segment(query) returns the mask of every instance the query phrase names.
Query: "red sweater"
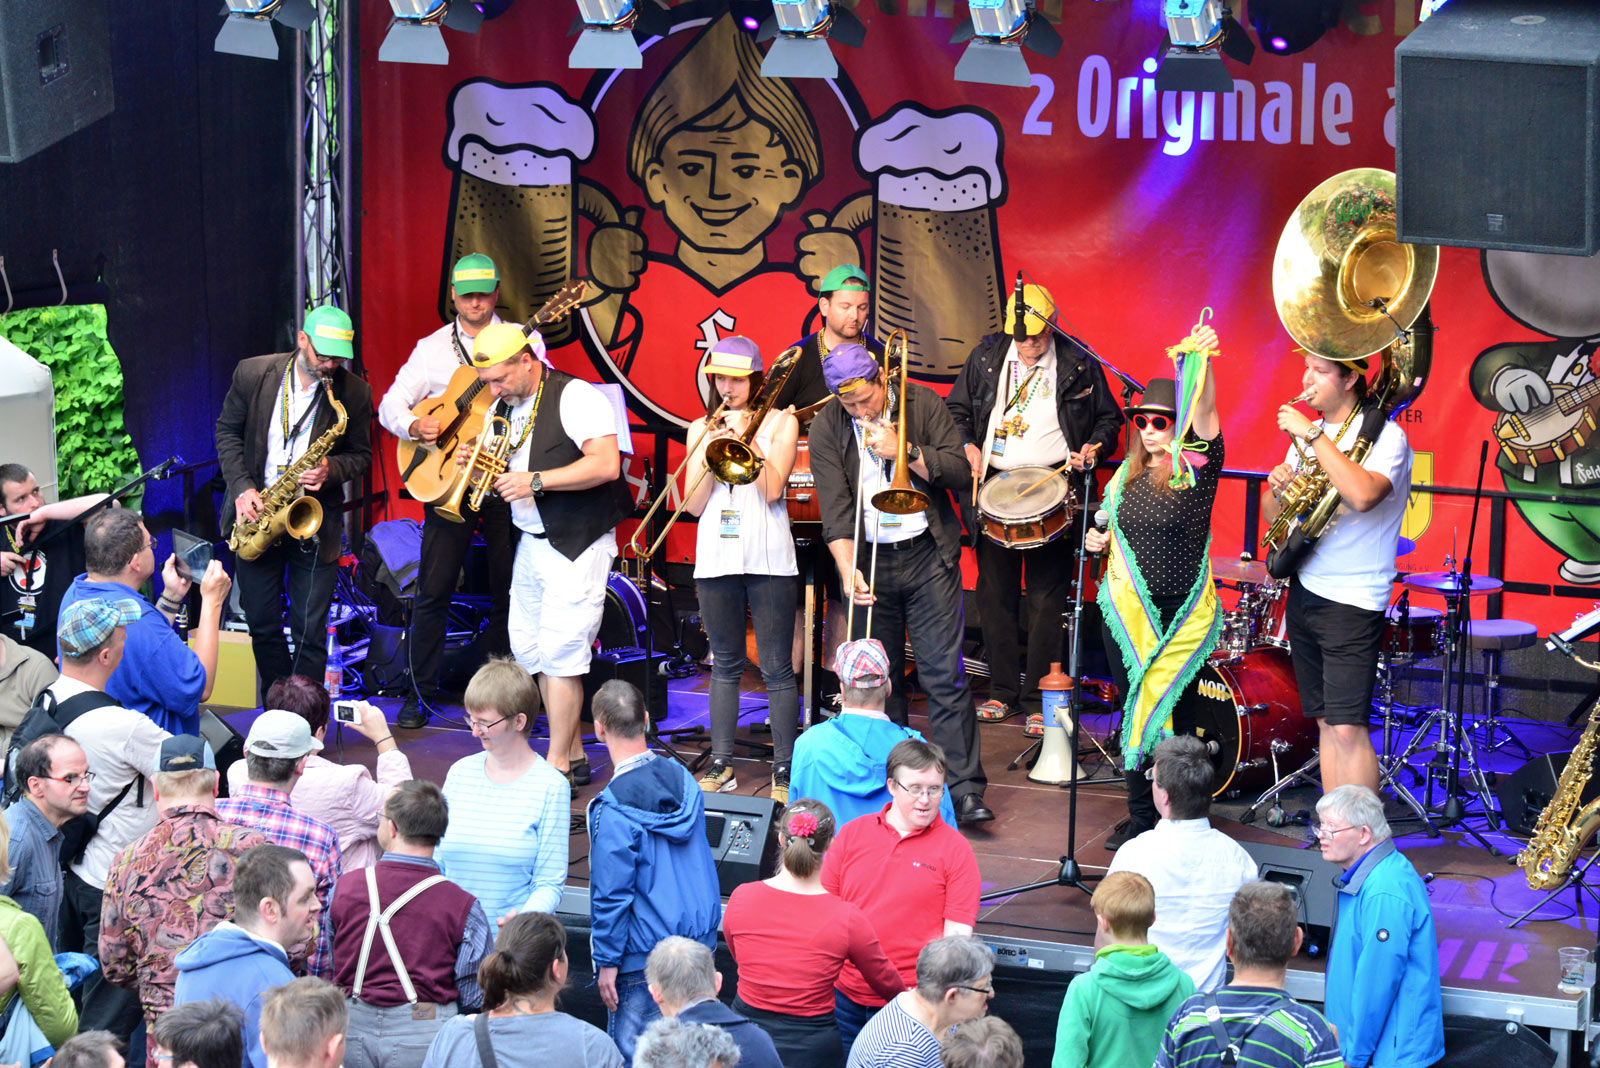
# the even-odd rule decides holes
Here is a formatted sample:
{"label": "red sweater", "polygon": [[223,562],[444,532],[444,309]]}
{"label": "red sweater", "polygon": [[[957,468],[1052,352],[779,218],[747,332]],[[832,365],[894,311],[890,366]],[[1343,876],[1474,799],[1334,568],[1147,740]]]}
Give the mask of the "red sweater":
{"label": "red sweater", "polygon": [[885,1000],[904,989],[900,975],[883,950],[870,923],[860,909],[829,894],[801,894],[775,889],[761,881],[737,886],[723,913],[723,933],[738,966],[738,995],[747,1005],[771,1012],[802,1017],[822,1016],[834,1010],[834,985],[848,960]]}
{"label": "red sweater", "polygon": [[[972,926],[977,918],[981,880],[973,849],[962,835],[937,818],[927,829],[903,837],[886,821],[887,803],[880,812],[858,817],[841,828],[824,860],[822,882],[830,893],[858,906],[869,920],[907,988],[915,987],[917,956],[927,942],[942,937],[946,920]],[[875,993],[859,971],[847,963],[840,973],[836,988],[852,1001],[869,1006],[881,1005],[888,999]]]}

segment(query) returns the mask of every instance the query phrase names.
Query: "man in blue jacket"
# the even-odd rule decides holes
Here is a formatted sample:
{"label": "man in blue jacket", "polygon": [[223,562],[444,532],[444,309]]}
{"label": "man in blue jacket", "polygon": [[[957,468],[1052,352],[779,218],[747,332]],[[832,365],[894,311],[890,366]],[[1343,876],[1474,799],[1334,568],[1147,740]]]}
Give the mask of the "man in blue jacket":
{"label": "man in blue jacket", "polygon": [[[907,739],[926,740],[919,731],[894,723],[885,712],[890,691],[890,661],[881,642],[868,638],[839,644],[834,664],[840,682],[841,713],[806,730],[795,743],[790,788],[792,799],[809,798],[827,804],[838,828],[860,816],[880,812],[891,799],[887,784],[887,758],[896,744]],[[940,816],[953,828],[958,826],[948,790],[941,799]]]}
{"label": "man in blue jacket", "polygon": [[267,1068],[267,1056],[259,1040],[262,1000],[269,991],[294,979],[288,965],[288,951],[315,935],[320,907],[315,876],[305,856],[297,850],[275,845],[260,845],[244,853],[235,867],[233,886],[235,914],[233,921],[223,921],[182,950],[175,959],[177,971],[174,1005],[219,997],[238,1006],[244,1013],[244,1051],[247,1068]]}
{"label": "man in blue jacket", "polygon": [[1339,889],[1338,911],[1327,964],[1325,1016],[1336,1028],[1345,1063],[1352,1068],[1425,1068],[1443,1058],[1444,1046],[1438,944],[1425,886],[1411,863],[1395,849],[1379,797],[1365,786],[1348,784],[1327,792],[1317,804],[1317,835],[1324,858],[1347,869],[1335,882]]}
{"label": "man in blue jacket", "polygon": [[659,758],[646,746],[648,716],[638,689],[616,679],[599,688],[592,705],[597,738],[606,746],[614,769],[610,783],[588,808],[593,956],[600,993],[608,1009],[608,1033],[630,1063],[640,1033],[660,1013],[648,990],[645,969],[650,952],[662,938],[678,934],[715,949],[721,909],[717,872],[706,837],[703,794],[693,777],[675,761]]}

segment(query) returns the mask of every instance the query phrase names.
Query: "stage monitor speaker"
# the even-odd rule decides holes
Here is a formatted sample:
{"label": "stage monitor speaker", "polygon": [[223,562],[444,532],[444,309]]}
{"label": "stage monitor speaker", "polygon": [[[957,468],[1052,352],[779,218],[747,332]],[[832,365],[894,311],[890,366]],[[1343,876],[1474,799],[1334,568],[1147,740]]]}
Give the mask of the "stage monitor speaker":
{"label": "stage monitor speaker", "polygon": [[661,670],[668,660],[664,653],[654,653],[647,656],[641,647],[606,649],[593,655],[588,673],[583,678],[584,699],[582,719],[592,720],[591,706],[594,695],[602,684],[613,679],[620,679],[631,684],[646,696],[646,707],[656,719],[664,718],[667,707],[667,677]]}
{"label": "stage monitor speaker", "polygon": [[0,5],[0,162],[13,163],[27,158],[110,113],[114,105],[111,75],[109,28],[105,0],[8,0]]}
{"label": "stage monitor speaker", "polygon": [[1551,1068],[1557,1060],[1555,1049],[1534,1031],[1513,1021],[1489,1019],[1448,1013],[1444,1017],[1445,1055],[1433,1068],[1481,1068],[1486,1065],[1493,1065],[1497,1068]]}
{"label": "stage monitor speaker", "polygon": [[728,896],[738,885],[767,878],[777,873],[778,849],[776,818],[780,807],[771,798],[736,794],[707,794],[704,798],[706,835],[717,866],[721,895]]}
{"label": "stage monitor speaker", "polygon": [[219,796],[228,797],[227,771],[234,763],[245,758],[244,739],[232,726],[209,710],[203,709],[200,716],[199,733],[212,749],[217,769]]}
{"label": "stage monitor speaker", "polygon": [[1299,907],[1300,922],[1306,932],[1302,951],[1313,958],[1325,953],[1337,913],[1338,892],[1333,880],[1342,873],[1341,867],[1323,859],[1318,851],[1289,845],[1266,844],[1252,841],[1239,842],[1257,863],[1260,880],[1284,884],[1294,894]]}
{"label": "stage monitor speaker", "polygon": [[1419,25],[1395,48],[1396,159],[1399,238],[1404,242],[1592,256],[1600,245],[1600,5],[1549,0],[1453,0]]}
{"label": "stage monitor speaker", "polygon": [[[1509,832],[1522,835],[1532,835],[1540,815],[1549,804],[1571,752],[1558,752],[1536,756],[1512,774],[1500,778],[1495,787],[1502,817]],[[1600,794],[1600,783],[1591,775],[1581,791],[1580,806],[1587,804]]]}

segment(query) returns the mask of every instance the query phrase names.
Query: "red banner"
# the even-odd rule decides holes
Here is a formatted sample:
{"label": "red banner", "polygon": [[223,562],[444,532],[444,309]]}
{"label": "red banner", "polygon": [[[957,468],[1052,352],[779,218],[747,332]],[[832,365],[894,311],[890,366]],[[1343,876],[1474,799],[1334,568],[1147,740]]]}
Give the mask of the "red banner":
{"label": "red banner", "polygon": [[[872,272],[874,331],[908,330],[914,377],[944,390],[979,337],[997,328],[1010,279],[1019,268],[1051,291],[1069,328],[1141,380],[1170,371],[1164,352],[1210,307],[1225,355],[1215,363],[1231,467],[1266,471],[1285,457],[1275,408],[1300,392],[1301,362],[1275,313],[1271,278],[1276,242],[1300,199],[1328,176],[1356,167],[1394,168],[1394,45],[1415,27],[1416,0],[1367,2],[1309,49],[1289,57],[1258,50],[1230,94],[1156,93],[1152,76],[1162,29],[1155,1],[1055,4],[1064,45],[1053,60],[1028,51],[1029,89],[962,84],[951,77],[962,46],[948,43],[966,5],[910,0],[892,17],[868,3],[854,9],[868,29],[861,49],[835,45],[838,79],[762,79],[755,33],[719,3],[689,2],[672,8],[672,31],[646,42],[640,71],[568,70],[574,4],[520,2],[473,37],[445,30],[452,61],[444,68],[376,62],[388,15],[379,4],[362,6],[363,353],[375,390],[384,391],[414,343],[447,315],[446,268],[465,251],[485,251],[501,265],[501,315],[524,320],[569,276],[591,277],[603,296],[546,334],[555,365],[592,380],[621,383],[636,421],[673,429],[703,411],[699,362],[716,337],[747,333],[772,355],[810,329],[819,277],[839,262],[861,262]],[[1600,286],[1589,261],[1444,249],[1431,309],[1438,329],[1429,383],[1401,420],[1416,454],[1416,484],[1472,488],[1481,442],[1490,444],[1486,489],[1584,495],[1600,477],[1600,452],[1593,449],[1593,336],[1600,334]],[[1550,628],[1590,603],[1545,595],[1551,585],[1574,597],[1600,579],[1600,511],[1588,506],[1506,505],[1503,579],[1542,588],[1505,597],[1504,613]],[[1401,568],[1434,571],[1467,553],[1472,498],[1414,492],[1405,532],[1419,544]],[[1216,552],[1241,549],[1245,485],[1226,481],[1215,512]],[[1492,503],[1483,502],[1473,569],[1489,571]],[[390,447],[383,448],[388,489],[399,490]]]}

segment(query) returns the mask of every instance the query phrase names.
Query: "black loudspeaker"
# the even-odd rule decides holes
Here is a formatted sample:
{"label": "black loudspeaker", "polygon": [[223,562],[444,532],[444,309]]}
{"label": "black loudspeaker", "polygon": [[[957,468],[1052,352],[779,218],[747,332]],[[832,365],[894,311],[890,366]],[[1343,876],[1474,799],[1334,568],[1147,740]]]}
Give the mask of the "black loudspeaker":
{"label": "black loudspeaker", "polygon": [[1396,159],[1399,237],[1404,242],[1592,256],[1600,246],[1600,5],[1552,0],[1455,0],[1439,8],[1396,48]]}
{"label": "black loudspeaker", "polygon": [[667,707],[667,678],[661,669],[666,665],[668,657],[661,653],[653,653],[647,657],[643,648],[610,648],[593,655],[589,670],[583,680],[584,696],[583,719],[592,720],[590,708],[594,695],[602,684],[613,679],[620,679],[632,685],[646,696],[646,708],[661,718]]}
{"label": "black loudspeaker", "polygon": [[114,105],[111,76],[109,28],[105,0],[8,0],[0,5],[0,162],[19,162],[110,113]]}
{"label": "black loudspeaker", "polygon": [[1318,850],[1240,840],[1241,845],[1257,863],[1260,880],[1285,884],[1295,896],[1305,934],[1301,952],[1317,958],[1325,951],[1337,913],[1338,890],[1333,881],[1344,869],[1323,859]]}
{"label": "black loudspeaker", "polygon": [[1532,1030],[1515,1022],[1448,1014],[1444,1016],[1445,1055],[1434,1068],[1481,1068],[1486,1065],[1493,1065],[1497,1068],[1551,1068],[1557,1058],[1552,1046]]}
{"label": "black loudspeaker", "polygon": [[727,896],[739,885],[769,877],[777,872],[778,850],[776,817],[781,809],[771,798],[733,794],[707,794],[704,798],[706,835],[718,870],[721,895]]}
{"label": "black loudspeaker", "polygon": [[[1501,777],[1496,785],[1496,794],[1507,830],[1514,834],[1531,835],[1541,814],[1553,797],[1560,777],[1570,757],[1570,751],[1536,756],[1511,775]],[[1591,775],[1580,793],[1580,807],[1600,795],[1600,783]]]}
{"label": "black loudspeaker", "polygon": [[217,769],[219,796],[228,797],[227,769],[235,763],[245,758],[244,739],[233,727],[210,711],[202,709],[200,717],[199,733],[212,749]]}

